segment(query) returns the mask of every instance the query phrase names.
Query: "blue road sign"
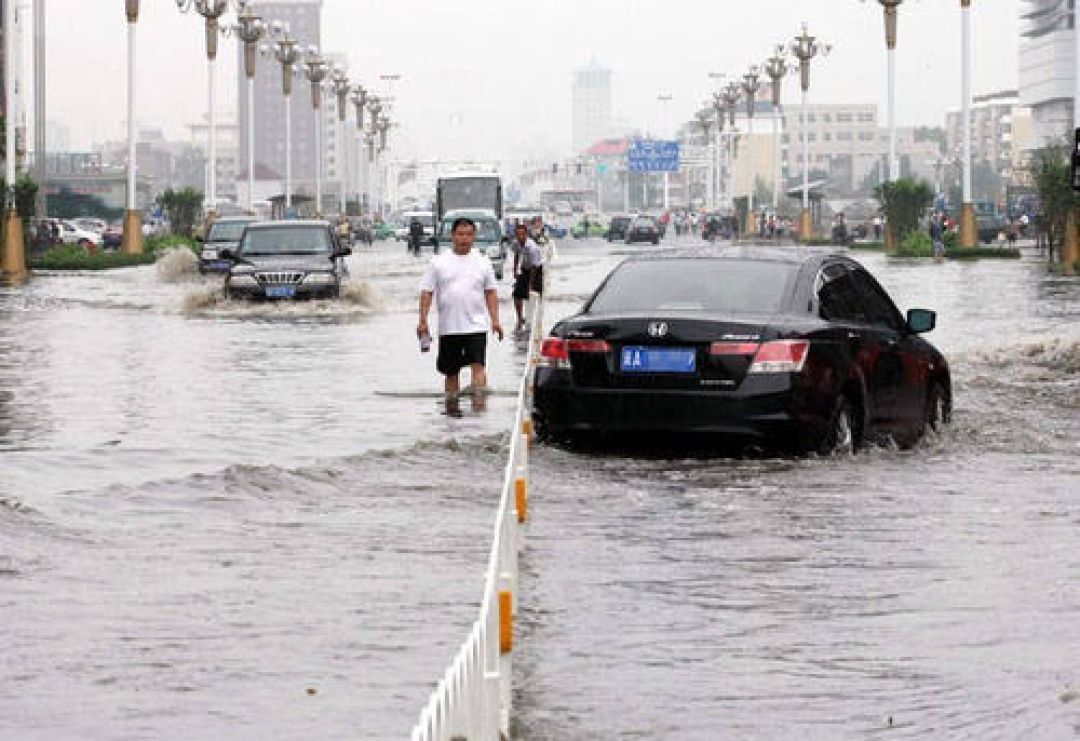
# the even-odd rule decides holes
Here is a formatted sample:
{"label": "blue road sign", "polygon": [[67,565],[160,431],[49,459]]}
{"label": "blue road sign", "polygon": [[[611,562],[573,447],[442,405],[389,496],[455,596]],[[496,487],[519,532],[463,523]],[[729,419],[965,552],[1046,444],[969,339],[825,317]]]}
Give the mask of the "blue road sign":
{"label": "blue road sign", "polygon": [[678,172],[680,164],[680,147],[677,141],[639,139],[631,141],[628,150],[628,169],[633,172]]}

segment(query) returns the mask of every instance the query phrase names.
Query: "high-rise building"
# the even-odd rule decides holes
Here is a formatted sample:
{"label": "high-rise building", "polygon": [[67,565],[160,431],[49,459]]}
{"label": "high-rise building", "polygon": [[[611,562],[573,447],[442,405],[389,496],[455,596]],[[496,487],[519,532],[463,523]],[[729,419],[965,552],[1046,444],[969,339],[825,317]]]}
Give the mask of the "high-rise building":
{"label": "high-rise building", "polygon": [[[1007,179],[1011,177],[1022,160],[1024,150],[1030,148],[1031,111],[1019,105],[1018,91],[1005,91],[992,94],[977,96],[973,99],[971,126],[972,153],[975,162],[985,162],[991,165],[998,174]],[[957,110],[946,113],[947,152],[958,152],[963,145],[962,113]]]}
{"label": "high-rise building", "polygon": [[574,153],[582,153],[597,142],[610,135],[613,117],[612,72],[594,59],[586,67],[574,71],[572,90],[572,138]]}
{"label": "high-rise building", "polygon": [[[286,162],[285,101],[282,88],[282,67],[273,57],[260,56],[257,62],[254,96],[254,140],[255,180],[281,183],[285,180]],[[315,122],[311,104],[311,86],[301,74],[294,79],[292,106],[292,170],[294,190],[313,192],[315,176]],[[300,49],[305,51],[310,44],[321,48],[321,13],[324,0],[258,0],[254,7],[268,25],[276,21],[287,24]],[[244,179],[248,171],[248,83],[245,75],[242,44],[237,44],[239,57],[238,71],[239,153],[237,176]]]}
{"label": "high-rise building", "polygon": [[1076,86],[1076,49],[1074,0],[1022,0],[1020,60],[1020,104],[1031,108],[1034,121],[1036,147],[1067,137],[1073,128],[1073,102]]}

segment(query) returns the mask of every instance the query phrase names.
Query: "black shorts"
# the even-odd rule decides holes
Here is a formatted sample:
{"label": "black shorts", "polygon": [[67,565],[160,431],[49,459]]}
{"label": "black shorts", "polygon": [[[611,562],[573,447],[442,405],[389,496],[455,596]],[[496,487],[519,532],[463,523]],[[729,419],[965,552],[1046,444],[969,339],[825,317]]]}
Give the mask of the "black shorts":
{"label": "black shorts", "polygon": [[484,366],[486,362],[487,332],[480,333],[443,335],[439,337],[436,367],[439,373],[448,376],[457,375],[464,367],[476,364]]}
{"label": "black shorts", "polygon": [[531,271],[529,270],[523,270],[516,278],[512,296],[515,299],[528,300],[530,288],[529,282],[530,274],[532,275],[532,281],[531,290],[542,295],[543,287],[543,267],[541,266]]}

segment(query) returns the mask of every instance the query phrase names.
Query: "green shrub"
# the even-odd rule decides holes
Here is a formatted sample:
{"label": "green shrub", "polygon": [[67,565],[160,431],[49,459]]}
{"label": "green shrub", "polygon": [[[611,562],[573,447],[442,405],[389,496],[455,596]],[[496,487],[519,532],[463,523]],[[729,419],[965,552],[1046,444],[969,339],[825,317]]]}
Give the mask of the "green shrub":
{"label": "green shrub", "polygon": [[949,231],[944,234],[943,243],[946,251],[958,249],[960,246],[959,232],[955,231]]}
{"label": "green shrub", "polygon": [[144,247],[144,251],[155,256],[159,256],[167,250],[172,248],[185,247],[191,250],[198,255],[201,251],[199,243],[195,239],[185,236],[172,234],[152,237],[145,240]]}
{"label": "green shrub", "polygon": [[933,243],[929,235],[921,231],[910,231],[899,246],[898,255],[904,257],[931,257],[933,254]]}
{"label": "green shrub", "polygon": [[966,248],[958,248],[960,247],[946,251],[946,257],[959,260],[986,258],[997,259],[1020,259],[1021,255],[1020,250],[1015,248],[986,247]]}
{"label": "green shrub", "polygon": [[933,202],[933,190],[928,183],[908,178],[902,178],[895,181],[883,183],[875,188],[875,195],[881,204],[886,218],[886,226],[899,244],[905,242],[909,234],[919,230],[919,220],[922,213]]}
{"label": "green shrub", "polygon": [[101,270],[150,264],[156,261],[156,256],[148,251],[140,255],[130,255],[119,252],[100,252],[93,254],[75,245],[59,245],[48,250],[41,256],[31,260],[30,269],[49,270]]}

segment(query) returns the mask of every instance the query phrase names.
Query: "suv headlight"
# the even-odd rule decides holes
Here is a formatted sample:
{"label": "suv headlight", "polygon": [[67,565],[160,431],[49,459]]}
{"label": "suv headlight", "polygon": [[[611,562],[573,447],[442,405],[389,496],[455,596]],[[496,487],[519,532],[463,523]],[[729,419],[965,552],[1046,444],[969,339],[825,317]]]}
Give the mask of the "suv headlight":
{"label": "suv headlight", "polygon": [[333,273],[329,272],[313,272],[307,274],[302,282],[307,285],[331,285],[335,283],[336,279]]}
{"label": "suv headlight", "polygon": [[252,273],[243,273],[237,274],[236,273],[228,275],[228,280],[230,284],[238,286],[253,286],[257,285],[257,281]]}

